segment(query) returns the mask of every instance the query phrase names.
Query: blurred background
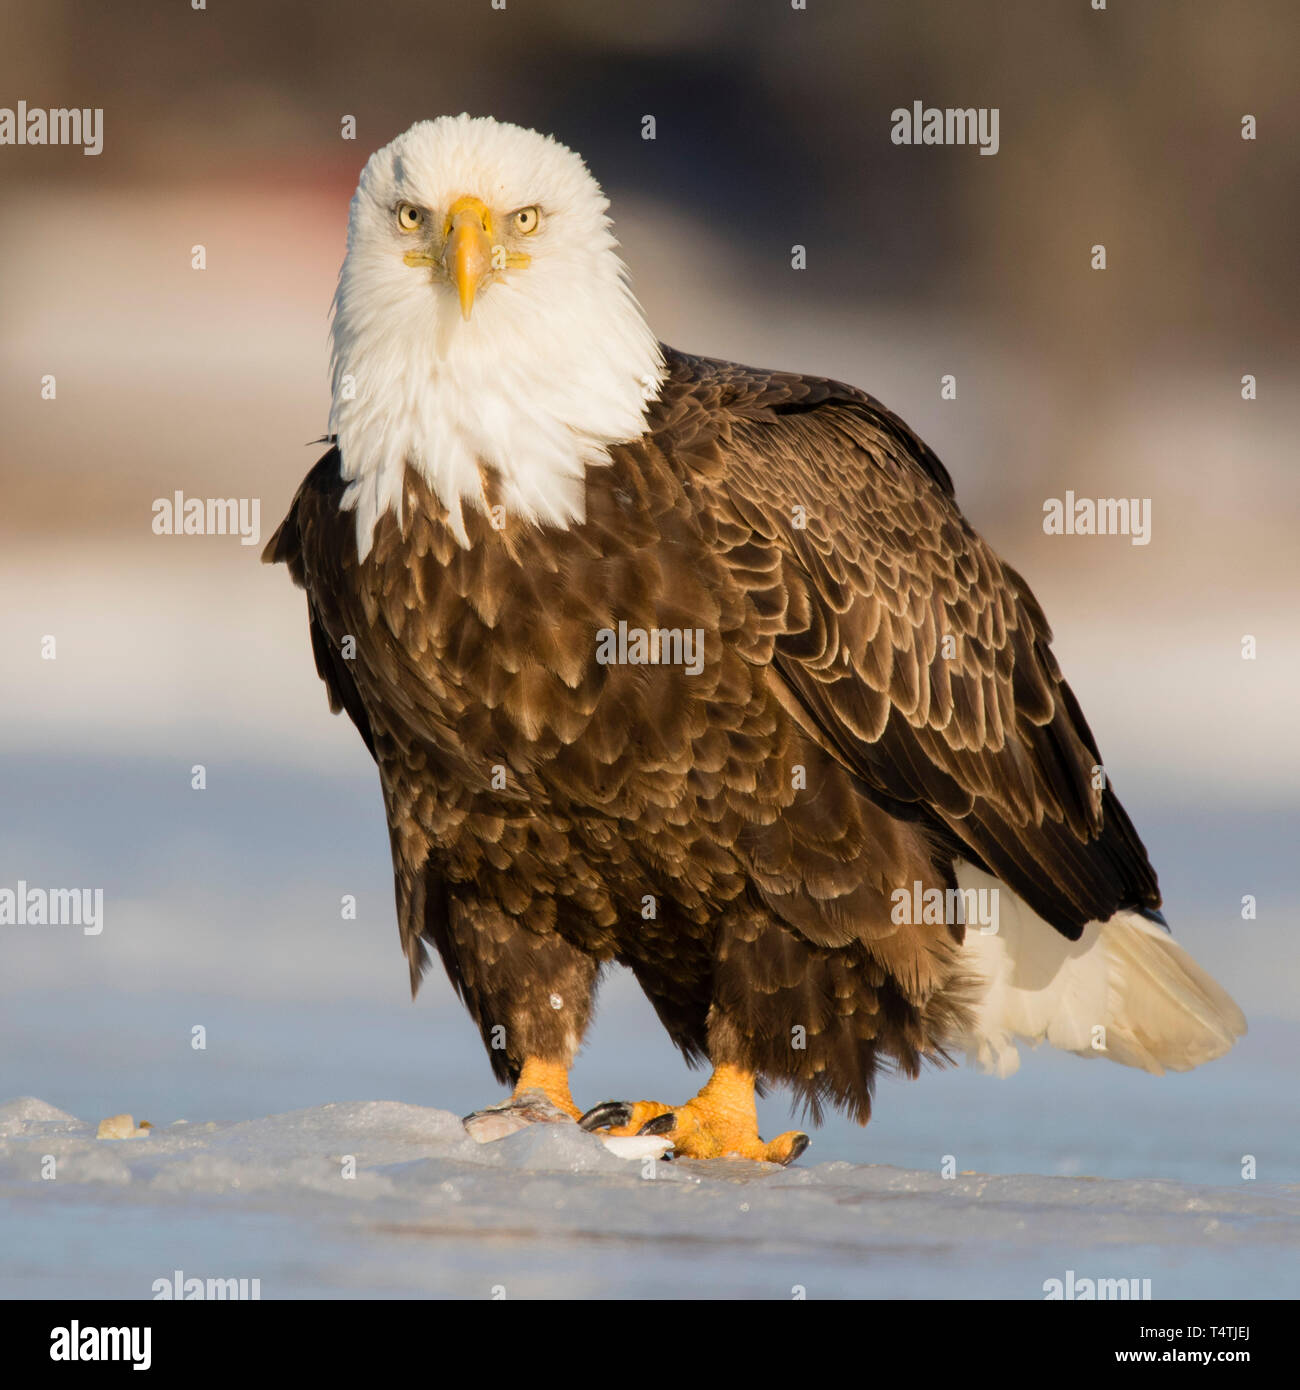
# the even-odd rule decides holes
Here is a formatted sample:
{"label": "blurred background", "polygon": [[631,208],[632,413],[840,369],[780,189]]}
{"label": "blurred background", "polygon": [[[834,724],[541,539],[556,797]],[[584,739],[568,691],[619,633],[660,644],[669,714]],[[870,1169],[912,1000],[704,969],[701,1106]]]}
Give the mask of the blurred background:
{"label": "blurred background", "polygon": [[[104,933],[0,926],[0,1100],[29,1093],[88,1119],[126,1109],[153,1121],[245,1118],[335,1100],[392,1099],[463,1111],[498,1098],[477,1035],[436,967],[412,1006],[395,926],[385,824],[375,770],[350,724],[330,716],[311,660],[302,595],[235,538],[153,535],[153,499],[185,495],[260,498],[263,542],[281,518],[327,424],[327,311],[344,245],[348,201],[365,158],[415,120],[468,109],[549,131],[582,153],[608,194],[635,288],[661,338],[688,351],[848,379],[899,411],[947,462],[970,520],[1030,581],[1057,630],[1056,650],[1159,871],[1174,932],[1238,997],[1252,1032],[1226,1060],[1165,1080],[1037,1053],[1006,1083],[963,1071],[883,1084],[869,1130],[831,1122],[808,1156],[933,1168],[949,1152],[962,1168],[1238,1181],[1246,1152],[1270,1181],[1300,1180],[1294,1059],[1300,1042],[1297,533],[1300,505],[1296,239],[1300,202],[1293,4],[1155,0],[1093,12],[1085,0],[833,5],[743,0],[395,2],[103,6],[87,0],[4,1],[0,105],[103,107],[103,150],[0,146],[0,593],[0,885],[102,886]],[[573,1082],[578,1099],[684,1097],[697,1087],[628,978],[615,973]],[[1042,503],[1065,493],[1151,498],[1153,539],[1044,536]],[[925,105],[1000,108],[1000,152],[891,144],[891,110]],[[780,1095],[763,1103],[765,1129],[787,1127]],[[1108,269],[1089,268],[1094,243],[1107,246]]]}

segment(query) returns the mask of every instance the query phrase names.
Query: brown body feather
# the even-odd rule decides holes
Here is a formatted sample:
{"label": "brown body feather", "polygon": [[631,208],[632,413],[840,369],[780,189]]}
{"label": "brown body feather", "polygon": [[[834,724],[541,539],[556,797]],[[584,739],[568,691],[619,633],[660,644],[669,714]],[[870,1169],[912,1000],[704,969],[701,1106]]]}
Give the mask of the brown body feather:
{"label": "brown body feather", "polygon": [[[1157,907],[1156,875],[1113,792],[1092,789],[1097,747],[1049,650],[1050,630],[1028,587],[966,525],[943,466],[902,423],[864,393],[836,383],[666,353],[670,373],[639,440],[611,449],[611,464],[588,470],[586,520],[565,530],[469,515],[470,548],[458,546],[431,491],[408,469],[402,519],[386,514],[360,564],[335,450],[309,474],[264,558],[284,562],[307,592],[313,649],[334,709],[347,709],[377,761],[390,826],[399,922],[414,989],[432,943],[483,1034],[498,1078],[513,1079],[526,1055],[571,1060],[587,1024],[600,966],[614,960],[629,965],[680,1049],[790,1084],[815,1114],[830,1102],[865,1120],[878,1063],[913,1073],[963,1030],[972,989],[959,966],[962,928],[893,922],[894,890],[953,887],[956,857],[989,869],[1069,938],[1122,907]],[[704,666],[600,664],[597,633],[628,628],[704,630]]]}

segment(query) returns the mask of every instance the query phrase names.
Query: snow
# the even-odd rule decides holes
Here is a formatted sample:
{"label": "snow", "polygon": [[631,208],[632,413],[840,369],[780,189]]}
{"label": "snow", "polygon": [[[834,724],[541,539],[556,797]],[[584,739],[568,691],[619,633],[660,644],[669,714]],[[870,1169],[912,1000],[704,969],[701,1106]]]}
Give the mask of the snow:
{"label": "snow", "polygon": [[1223,1188],[1168,1181],[921,1172],[884,1165],[803,1162],[791,1168],[621,1158],[572,1124],[534,1125],[490,1144],[474,1143],[451,1112],[392,1102],[329,1104],[259,1119],[219,1123],[191,1119],[159,1124],[146,1138],[96,1140],[97,1118],[78,1118],[34,1098],[0,1104],[0,1296],[151,1298],[155,1281],[184,1278],[259,1280],[260,1297],[799,1297],[1042,1297],[1045,1281],[1066,1278],[1150,1278],[1154,1298],[1300,1294],[1300,1186],[1247,1182]]}
{"label": "snow", "polygon": [[[660,1163],[648,1170],[607,1153],[595,1138],[547,1127],[477,1147],[462,1135],[458,1117],[500,1100],[477,1029],[436,964],[412,1005],[395,925],[387,837],[373,768],[360,742],[334,720],[328,772],[242,761],[205,726],[150,759],[37,750],[8,758],[0,826],[11,882],[104,887],[103,934],[31,926],[0,929],[0,1248],[0,1296],[151,1298],[155,1280],[258,1278],[262,1298],[367,1296],[788,1297],[1040,1297],[1051,1278],[1150,1278],[1154,1298],[1298,1295],[1296,1202],[1300,1189],[1300,962],[1291,940],[1300,900],[1293,866],[1300,816],[1293,804],[1209,795],[1135,809],[1164,878],[1175,936],[1239,998],[1251,1031],[1225,1058],[1189,1074],[1160,1077],[1040,1049],[1006,1082],[960,1068],[880,1081],[869,1127],[830,1115],[795,1169],[771,1171]],[[611,1099],[682,1100],[699,1088],[629,973],[611,971],[571,1078],[583,1108]],[[760,1130],[769,1136],[803,1123],[779,1089],[759,1102]],[[149,1138],[95,1140],[100,1121],[123,1113],[156,1126]],[[209,764],[208,790],[189,788],[193,762]],[[1242,892],[1258,896],[1259,920],[1241,920]],[[355,897],[356,920],[340,915],[341,895]],[[43,1155],[56,1156],[57,1177],[41,1178]],[[357,1157],[356,1179],[340,1176],[345,1154]],[[261,711],[262,682],[245,703]]]}

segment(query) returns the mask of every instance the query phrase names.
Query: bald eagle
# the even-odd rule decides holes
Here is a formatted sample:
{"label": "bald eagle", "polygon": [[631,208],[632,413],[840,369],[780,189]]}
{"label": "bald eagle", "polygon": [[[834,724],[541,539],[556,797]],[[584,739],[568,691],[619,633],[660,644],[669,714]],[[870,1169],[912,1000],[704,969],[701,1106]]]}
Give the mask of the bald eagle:
{"label": "bald eagle", "polygon": [[[1051,629],[1027,584],[963,519],[945,466],[905,424],[871,396],[836,381],[694,357],[658,343],[628,285],[601,191],[578,155],[538,132],[466,115],[418,123],[369,159],[351,205],[348,242],[333,307],[331,447],[305,479],[263,559],[284,564],[307,595],[312,649],[333,710],[346,710],[377,763],[391,839],[398,922],[414,991],[435,948],[521,1114],[570,1118],[607,1135],[664,1135],[681,1155],[791,1162],[807,1135],[758,1136],[755,1085],[785,1084],[816,1121],[830,1105],[866,1122],[878,1068],[911,1075],[960,1051],[1003,1075],[1016,1068],[1018,1038],[1158,1072],[1191,1068],[1226,1051],[1246,1025],[1234,1002],[1165,932],[1155,870],[1102,768],[1098,747],[1050,649]],[[606,1101],[583,1114],[567,1077],[590,1020],[600,974],[614,961],[629,968],[684,1057],[713,1068],[700,1094],[685,1103]]]}

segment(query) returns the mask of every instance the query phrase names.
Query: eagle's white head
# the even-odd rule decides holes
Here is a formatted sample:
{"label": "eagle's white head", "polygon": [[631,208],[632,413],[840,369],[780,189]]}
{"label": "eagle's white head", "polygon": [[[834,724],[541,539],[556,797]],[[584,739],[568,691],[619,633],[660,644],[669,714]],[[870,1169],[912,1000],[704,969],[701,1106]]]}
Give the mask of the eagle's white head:
{"label": "eagle's white head", "polygon": [[548,136],[493,120],[462,115],[418,123],[369,158],[351,205],[347,249],[333,306],[331,430],[337,434],[347,488],[344,505],[356,510],[359,556],[369,553],[376,521],[390,507],[401,517],[403,474],[408,463],[421,473],[450,515],[448,525],[467,546],[463,507],[486,509],[484,465],[496,471],[494,497],[510,514],[563,527],[584,517],[586,467],[608,462],[607,446],[637,437],[663,376],[662,353],[627,282],[606,211],[608,203],[580,157]]}

